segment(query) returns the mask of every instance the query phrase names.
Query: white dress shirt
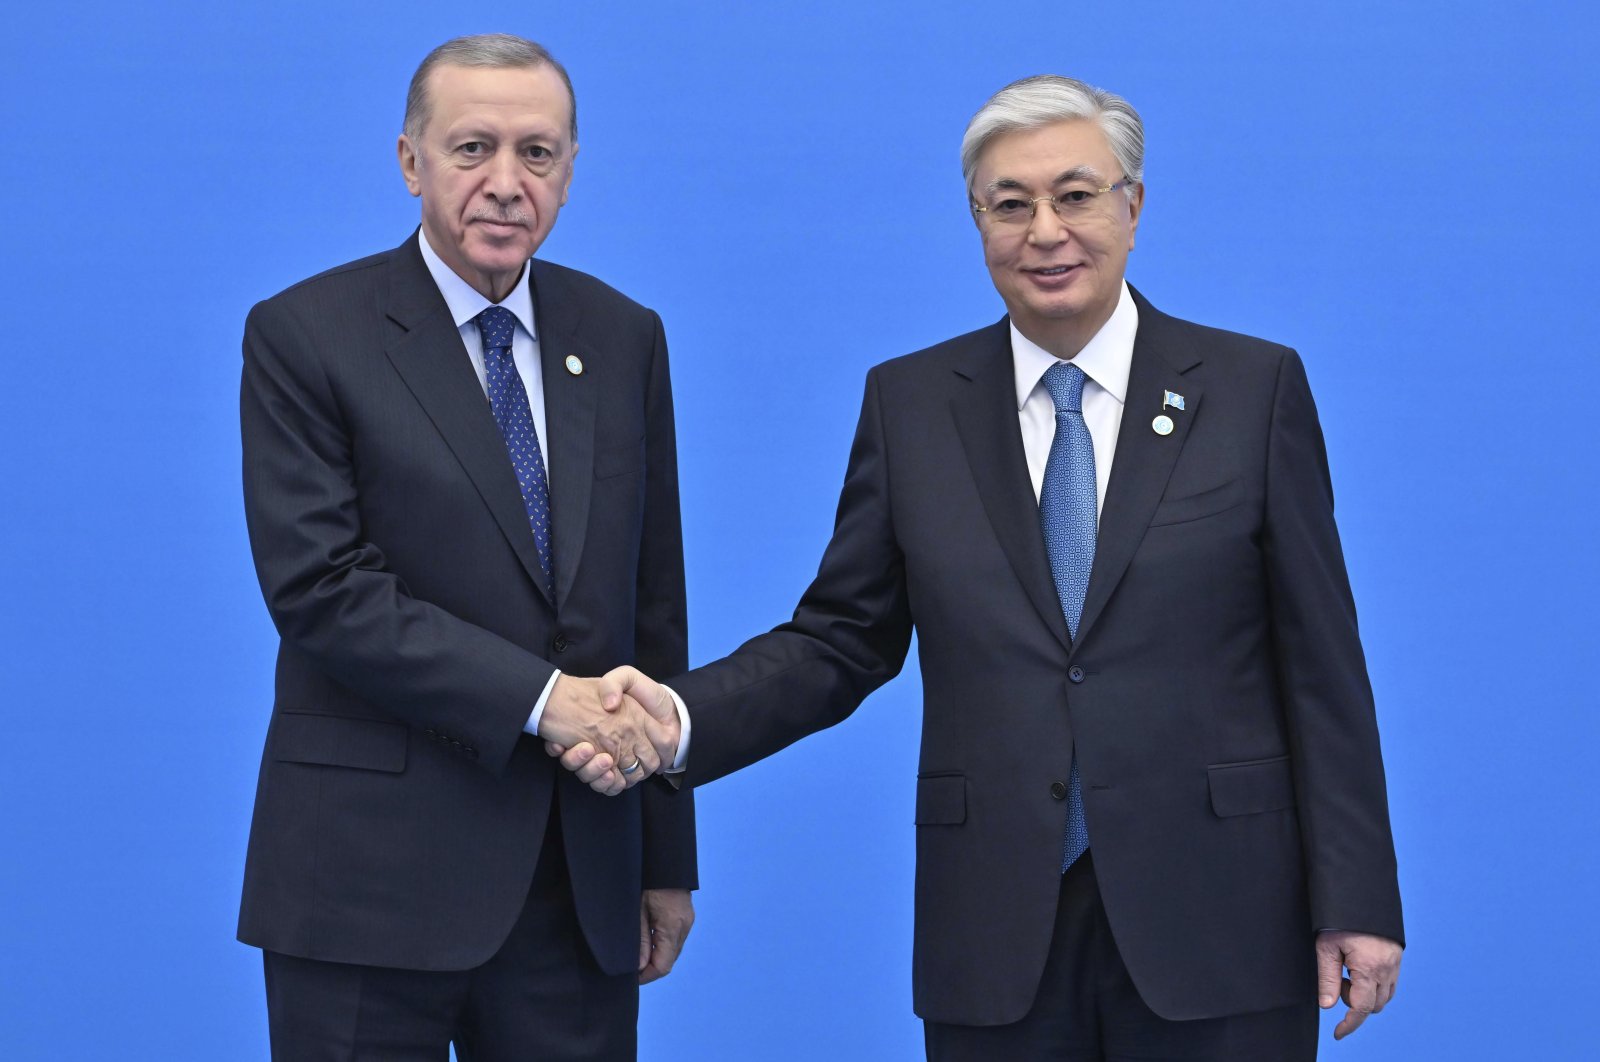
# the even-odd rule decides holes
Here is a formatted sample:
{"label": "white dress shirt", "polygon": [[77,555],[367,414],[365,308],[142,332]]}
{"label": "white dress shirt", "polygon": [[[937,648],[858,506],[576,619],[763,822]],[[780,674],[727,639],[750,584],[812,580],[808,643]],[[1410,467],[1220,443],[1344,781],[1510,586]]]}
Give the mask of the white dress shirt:
{"label": "white dress shirt", "polygon": [[[1106,323],[1071,360],[1087,376],[1082,395],[1082,411],[1095,451],[1097,516],[1103,505],[1124,406],[1138,319],[1137,308],[1124,281],[1116,308]],[[1056,426],[1054,401],[1042,383],[1043,374],[1059,360],[1023,335],[1012,322],[1010,332],[1020,428],[1035,498],[1039,497]],[[687,708],[676,692],[667,688],[685,725],[672,771],[682,770],[688,756],[689,738]]]}
{"label": "white dress shirt", "polygon": [[[449,309],[481,387],[487,396],[487,380],[481,332],[475,319],[485,309],[496,304],[510,311],[517,320],[512,343],[513,362],[527,394],[530,411],[542,454],[548,454],[548,445],[541,357],[530,285],[523,282],[521,275],[503,301],[495,304],[458,275],[436,254],[424,230],[418,242],[423,259]],[[523,731],[535,735],[547,702],[562,671],[556,669],[539,695]],[[674,765],[679,770],[686,754],[690,726],[687,713],[679,704],[681,737]],[[547,459],[545,465],[547,483],[551,475]]]}
{"label": "white dress shirt", "polygon": [[[512,345],[512,356],[527,395],[535,430],[543,453],[548,453],[548,442],[540,350],[530,286],[520,278],[502,302],[494,304],[453,271],[433,250],[424,231],[419,241],[422,256],[449,309],[460,334],[481,388],[487,393],[486,371],[481,333],[475,319],[485,309],[497,304],[510,311],[516,319]],[[547,481],[550,473],[546,459]]]}
{"label": "white dress shirt", "polygon": [[[435,252],[424,229],[419,240],[421,254],[451,313],[479,383],[487,397],[487,380],[481,332],[475,319],[484,310],[495,304],[456,273]],[[520,276],[500,305],[511,312],[516,320],[512,343],[512,357],[528,398],[530,411],[542,453],[548,453],[548,444],[540,354],[530,286]],[[524,731],[534,735],[549,697],[561,672],[556,670],[538,696]],[[547,483],[550,470],[545,460]]]}
{"label": "white dress shirt", "polygon": [[[1082,394],[1082,413],[1092,440],[1095,457],[1097,515],[1103,506],[1124,407],[1138,320],[1137,308],[1124,282],[1117,306],[1108,320],[1071,361],[1087,376]],[[1012,322],[1010,328],[1020,426],[1034,495],[1039,497],[1056,427],[1054,402],[1042,381],[1043,374],[1059,360],[1025,337]]]}

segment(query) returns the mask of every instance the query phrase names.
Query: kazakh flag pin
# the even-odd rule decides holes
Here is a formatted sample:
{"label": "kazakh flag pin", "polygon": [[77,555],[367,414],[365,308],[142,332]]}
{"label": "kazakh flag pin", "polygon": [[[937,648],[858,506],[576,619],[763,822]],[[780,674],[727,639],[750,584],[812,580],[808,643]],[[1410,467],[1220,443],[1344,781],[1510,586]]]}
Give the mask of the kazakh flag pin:
{"label": "kazakh flag pin", "polygon": [[1170,407],[1180,410],[1185,410],[1185,401],[1183,396],[1169,391],[1164,391],[1163,404],[1162,409],[1164,410]]}

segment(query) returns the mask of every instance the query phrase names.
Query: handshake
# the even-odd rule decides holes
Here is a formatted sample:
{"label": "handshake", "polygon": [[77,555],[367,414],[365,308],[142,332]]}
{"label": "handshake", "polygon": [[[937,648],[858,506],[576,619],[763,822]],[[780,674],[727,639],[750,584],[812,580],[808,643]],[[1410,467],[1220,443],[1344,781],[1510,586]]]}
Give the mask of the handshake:
{"label": "handshake", "polygon": [[615,795],[673,764],[680,744],[681,723],[672,693],[632,667],[620,667],[595,680],[562,674],[556,681],[536,731],[545,740],[546,751],[599,794]]}

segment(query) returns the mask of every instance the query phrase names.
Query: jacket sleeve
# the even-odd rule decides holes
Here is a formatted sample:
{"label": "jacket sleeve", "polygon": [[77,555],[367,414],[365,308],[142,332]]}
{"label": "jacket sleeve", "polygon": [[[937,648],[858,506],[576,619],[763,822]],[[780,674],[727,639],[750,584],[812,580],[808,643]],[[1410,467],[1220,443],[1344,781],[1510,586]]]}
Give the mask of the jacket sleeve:
{"label": "jacket sleeve", "polygon": [[387,569],[381,549],[363,537],[357,497],[352,441],[340,411],[340,402],[310,330],[283,298],[257,304],[246,321],[241,395],[244,501],[253,557],[270,614],[286,648],[302,654],[328,675],[380,709],[415,727],[436,726],[478,750],[477,763],[494,773],[503,770],[533,706],[554,669],[548,662],[499,636],[410,595],[403,580]]}
{"label": "jacket sleeve", "polygon": [[1355,608],[1334,518],[1332,490],[1323,437],[1300,357],[1289,351],[1280,365],[1270,426],[1263,549],[1265,553],[1275,654],[1290,739],[1308,876],[1313,929],[1343,929],[1404,940],[1395,858],[1373,698],[1357,627]]}
{"label": "jacket sleeve", "polygon": [[725,658],[668,682],[689,707],[693,728],[685,781],[701,785],[770,755],[809,734],[827,728],[849,716],[867,695],[898,673],[908,652],[912,626],[903,555],[896,539],[890,506],[889,477],[878,371],[869,374],[863,406],[838,507],[833,535],[816,576],[789,622],[751,640]]}
{"label": "jacket sleeve", "polygon": [[[646,471],[644,521],[640,545],[635,616],[635,666],[651,676],[677,674],[687,667],[687,615],[674,418],[667,347],[659,318],[653,315],[654,340],[646,398]],[[644,839],[643,888],[698,888],[694,794],[654,780],[641,788]]]}

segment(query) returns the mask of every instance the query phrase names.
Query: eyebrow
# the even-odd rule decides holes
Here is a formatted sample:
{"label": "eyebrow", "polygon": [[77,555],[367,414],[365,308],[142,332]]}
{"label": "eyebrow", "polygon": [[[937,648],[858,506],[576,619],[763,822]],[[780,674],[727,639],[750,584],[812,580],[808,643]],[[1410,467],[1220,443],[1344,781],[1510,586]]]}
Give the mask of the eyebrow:
{"label": "eyebrow", "polygon": [[561,133],[552,129],[542,129],[507,138],[502,133],[489,127],[474,124],[447,129],[447,139],[456,142],[464,140],[479,140],[499,142],[508,138],[512,143],[522,144],[531,142],[554,143],[561,141]]}
{"label": "eyebrow", "polygon": [[[1053,186],[1080,180],[1093,182],[1098,186],[1104,179],[1098,170],[1092,166],[1080,165],[1064,170],[1051,182]],[[1026,190],[1023,183],[1013,178],[998,178],[984,186],[984,192],[991,194],[999,191]]]}

